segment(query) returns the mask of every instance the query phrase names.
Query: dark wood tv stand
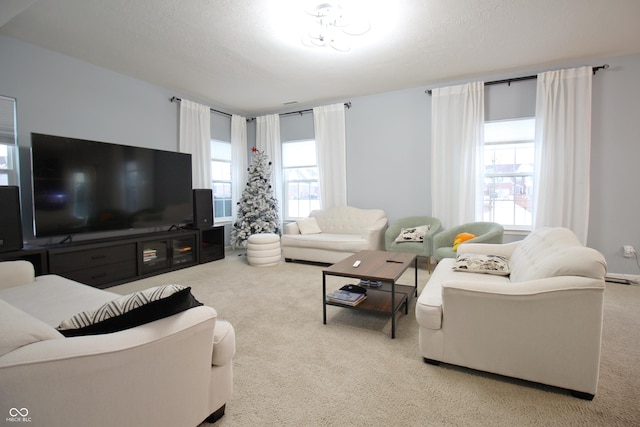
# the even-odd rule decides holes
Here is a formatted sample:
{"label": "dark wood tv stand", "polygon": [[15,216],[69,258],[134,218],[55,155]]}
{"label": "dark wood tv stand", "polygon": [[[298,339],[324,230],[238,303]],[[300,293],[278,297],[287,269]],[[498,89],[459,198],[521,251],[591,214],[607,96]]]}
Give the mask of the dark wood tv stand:
{"label": "dark wood tv stand", "polygon": [[205,263],[225,258],[224,239],[224,226],[209,226],[207,227],[198,227],[188,228],[197,231],[198,235],[199,249],[198,247],[199,257],[199,263]]}
{"label": "dark wood tv stand", "polygon": [[105,288],[119,284],[219,259],[224,258],[224,230],[221,226],[204,229],[180,229],[172,231],[148,233],[92,240],[0,253],[0,260],[11,260],[24,259],[33,263],[37,274],[56,274],[86,284],[100,288]]}

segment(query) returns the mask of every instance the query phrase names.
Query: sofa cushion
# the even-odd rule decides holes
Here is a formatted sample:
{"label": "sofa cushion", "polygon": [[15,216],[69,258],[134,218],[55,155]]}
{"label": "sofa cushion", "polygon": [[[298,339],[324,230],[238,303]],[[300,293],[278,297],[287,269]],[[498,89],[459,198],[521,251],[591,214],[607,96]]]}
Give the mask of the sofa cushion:
{"label": "sofa cushion", "polygon": [[520,282],[550,277],[565,276],[581,276],[604,280],[606,272],[606,262],[601,254],[594,249],[582,246],[574,234],[569,229],[557,227],[553,228],[548,227],[539,229],[529,235],[516,247],[509,261],[512,282]]}
{"label": "sofa cushion", "polygon": [[172,315],[203,304],[196,300],[191,293],[191,288],[173,284],[156,287],[126,295],[111,301],[94,310],[82,312],[62,322],[57,329],[67,337],[83,335],[91,335],[115,332],[141,325]]}
{"label": "sofa cushion", "polygon": [[37,342],[51,339],[64,338],[63,335],[50,326],[38,319],[13,306],[4,300],[0,300],[0,323],[2,326],[2,332],[0,335],[0,357],[20,347]]}
{"label": "sofa cushion", "polygon": [[300,234],[306,235],[307,234],[317,234],[322,232],[315,217],[310,217],[296,221],[300,232]]}
{"label": "sofa cushion", "polygon": [[[602,255],[597,251],[591,248],[580,246],[559,249],[550,254],[533,260],[531,267],[527,269],[526,280],[533,280],[551,277],[566,276],[578,276],[603,280],[606,274],[606,263]],[[512,282],[523,281],[521,274],[516,281],[512,278]]]}
{"label": "sofa cushion", "polygon": [[402,228],[399,234],[395,240],[396,243],[409,242],[423,242],[425,234],[430,230],[430,225],[423,225],[415,227]]}
{"label": "sofa cushion", "polygon": [[457,255],[453,270],[465,272],[490,274],[506,276],[510,274],[509,264],[507,258],[499,255],[490,255],[467,253]]}
{"label": "sofa cushion", "polygon": [[324,233],[317,234],[301,235],[292,235],[286,234],[282,236],[282,245],[291,248],[329,249],[338,252],[350,252],[354,253],[368,248],[368,241],[364,239],[359,235]]}

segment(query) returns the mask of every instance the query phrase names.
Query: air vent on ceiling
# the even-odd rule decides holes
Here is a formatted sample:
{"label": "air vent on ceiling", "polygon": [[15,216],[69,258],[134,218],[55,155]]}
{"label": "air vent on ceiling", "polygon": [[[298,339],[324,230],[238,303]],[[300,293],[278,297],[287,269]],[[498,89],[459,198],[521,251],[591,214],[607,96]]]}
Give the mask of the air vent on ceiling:
{"label": "air vent on ceiling", "polygon": [[298,104],[298,101],[290,101],[289,102],[285,102],[282,104],[286,106]]}

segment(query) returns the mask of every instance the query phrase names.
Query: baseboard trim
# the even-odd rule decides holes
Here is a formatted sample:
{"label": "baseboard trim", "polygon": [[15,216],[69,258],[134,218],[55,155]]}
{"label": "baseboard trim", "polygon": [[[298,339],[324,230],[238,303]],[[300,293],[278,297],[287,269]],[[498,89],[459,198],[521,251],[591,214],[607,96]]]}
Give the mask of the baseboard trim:
{"label": "baseboard trim", "polygon": [[640,276],[638,275],[627,274],[611,273],[607,273],[605,277],[605,281],[610,283],[614,283],[628,285],[636,285],[640,284]]}

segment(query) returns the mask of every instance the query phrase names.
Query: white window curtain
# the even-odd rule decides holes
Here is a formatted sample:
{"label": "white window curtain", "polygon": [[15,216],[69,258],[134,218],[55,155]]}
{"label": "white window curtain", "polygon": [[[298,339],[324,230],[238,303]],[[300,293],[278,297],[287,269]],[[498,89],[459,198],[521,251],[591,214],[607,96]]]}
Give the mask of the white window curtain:
{"label": "white window curtain", "polygon": [[482,159],[484,119],[484,82],[473,82],[463,85],[433,89],[432,94],[431,186],[432,198],[432,215],[440,219],[445,228],[475,221],[481,217],[483,197]]}
{"label": "white window curtain", "polygon": [[210,107],[187,100],[183,99],[180,103],[180,133],[179,148],[180,152],[192,154],[192,188],[197,189],[212,189],[211,164],[211,150]]}
{"label": "white window curtain", "polygon": [[[283,190],[282,167],[280,130],[280,118],[278,114],[262,116],[256,118],[256,148],[267,155],[272,163],[272,167],[271,184],[274,191],[274,196],[278,202],[278,218],[281,223],[283,216]],[[282,224],[278,225],[282,230]]]}
{"label": "white window curtain", "polygon": [[331,105],[313,108],[317,159],[322,207],[323,209],[347,205],[346,166],[346,130],[344,104],[340,103]]}
{"label": "white window curtain", "polygon": [[234,223],[237,218],[237,211],[235,204],[240,201],[248,178],[247,169],[248,165],[247,152],[247,135],[246,118],[238,115],[232,115],[231,122],[231,139],[232,161],[232,199],[233,203],[232,208],[232,218]]}
{"label": "white window curtain", "polygon": [[582,242],[586,245],[589,219],[590,173],[591,120],[592,78],[592,67],[582,67],[538,74],[537,83],[536,114],[536,163],[539,167],[535,188],[537,189],[535,206],[534,227],[559,226],[571,229]]}

